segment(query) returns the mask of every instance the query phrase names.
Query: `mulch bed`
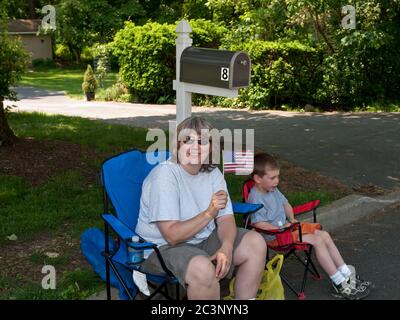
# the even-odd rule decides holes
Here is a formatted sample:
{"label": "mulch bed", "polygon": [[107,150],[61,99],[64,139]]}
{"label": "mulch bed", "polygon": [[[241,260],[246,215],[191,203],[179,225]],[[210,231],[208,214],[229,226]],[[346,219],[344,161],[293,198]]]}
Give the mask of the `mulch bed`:
{"label": "mulch bed", "polygon": [[39,141],[32,138],[26,138],[24,139],[19,139],[15,145],[0,148],[0,173],[21,177],[30,184],[35,186],[45,183],[52,177],[71,169],[77,170],[86,178],[90,181],[94,181],[98,176],[98,170],[88,164],[97,159],[102,159],[106,156],[97,152],[92,149],[66,141],[54,140]]}
{"label": "mulch bed", "polygon": [[3,276],[8,278],[12,278],[22,282],[28,281],[40,284],[42,279],[46,275],[42,273],[42,268],[45,264],[52,265],[52,258],[46,257],[41,263],[29,260],[32,254],[43,254],[44,256],[48,253],[57,253],[61,256],[68,258],[68,263],[55,266],[58,279],[66,271],[71,271],[81,269],[90,269],[90,265],[80,251],[80,247],[79,239],[72,238],[67,231],[69,226],[65,225],[66,232],[59,234],[55,236],[46,234],[41,234],[36,236],[28,242],[21,242],[17,241],[4,245],[0,253],[0,261],[2,266],[0,269],[0,278]]}
{"label": "mulch bed", "polygon": [[283,160],[279,160],[281,166],[280,175],[280,181],[279,188],[285,193],[292,193],[314,191],[328,192],[334,194],[338,197],[343,197],[352,193],[352,189],[333,178],[325,176],[317,172],[310,171]]}

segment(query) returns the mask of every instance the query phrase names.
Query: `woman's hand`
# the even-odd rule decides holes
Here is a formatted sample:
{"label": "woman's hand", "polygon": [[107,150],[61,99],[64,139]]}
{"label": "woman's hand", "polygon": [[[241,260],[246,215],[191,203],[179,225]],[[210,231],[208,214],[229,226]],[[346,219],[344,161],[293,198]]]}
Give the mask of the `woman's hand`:
{"label": "woman's hand", "polygon": [[218,192],[214,193],[210,202],[209,206],[206,211],[207,211],[207,215],[211,218],[215,218],[218,214],[219,210],[225,208],[228,198],[228,194],[223,190],[219,190]]}
{"label": "woman's hand", "polygon": [[232,262],[233,250],[233,246],[227,243],[222,245],[220,249],[212,256],[210,258],[211,262],[215,261],[216,269],[216,276],[219,280],[224,278],[227,274],[230,268]]}

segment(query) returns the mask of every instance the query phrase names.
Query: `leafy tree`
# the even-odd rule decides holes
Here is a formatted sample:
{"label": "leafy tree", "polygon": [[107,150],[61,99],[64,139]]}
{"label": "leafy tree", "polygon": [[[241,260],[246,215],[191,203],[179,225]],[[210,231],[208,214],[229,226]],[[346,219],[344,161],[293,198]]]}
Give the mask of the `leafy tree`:
{"label": "leafy tree", "polygon": [[212,13],[208,6],[207,5],[208,1],[206,0],[184,0],[182,6],[182,16],[186,19],[202,19],[211,20],[212,18]]}
{"label": "leafy tree", "polygon": [[84,47],[90,40],[92,36],[87,22],[88,18],[88,14],[85,6],[80,0],[64,0],[56,7],[57,16],[56,21],[57,25],[56,34],[57,41],[66,45],[77,62],[80,62],[80,55]]}
{"label": "leafy tree", "polygon": [[29,3],[25,0],[2,0],[2,6],[5,15],[6,13],[8,17],[12,19],[18,19],[27,18],[29,15]]}
{"label": "leafy tree", "polygon": [[7,34],[5,30],[7,29],[5,10],[0,6],[0,73],[0,146],[13,144],[17,138],[9,126],[6,116],[6,114],[3,103],[5,99],[16,100],[16,93],[9,88],[15,85],[20,78],[21,74],[25,71],[28,63],[28,57],[20,42],[16,39],[11,39]]}
{"label": "leafy tree", "polygon": [[139,19],[143,16],[144,12],[142,8],[136,0],[131,0],[126,2],[120,1],[94,0],[88,0],[84,1],[76,0],[61,0],[56,7],[57,13],[57,23],[56,38],[58,42],[66,45],[75,58],[76,62],[80,62],[80,56],[84,47],[90,46],[97,42],[104,43],[111,41],[116,31],[123,26],[123,21],[127,19],[134,20]]}

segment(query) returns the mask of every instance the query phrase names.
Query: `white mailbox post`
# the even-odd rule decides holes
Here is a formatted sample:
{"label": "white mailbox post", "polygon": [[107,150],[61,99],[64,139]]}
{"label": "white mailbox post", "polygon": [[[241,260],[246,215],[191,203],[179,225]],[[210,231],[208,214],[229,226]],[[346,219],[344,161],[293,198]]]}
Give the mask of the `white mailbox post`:
{"label": "white mailbox post", "polygon": [[192,104],[192,93],[195,93],[211,95],[233,98],[238,96],[238,89],[228,89],[190,83],[180,81],[180,74],[181,56],[184,49],[192,45],[192,40],[190,36],[192,30],[189,23],[184,19],[182,19],[176,28],[177,37],[176,40],[176,80],[173,81],[173,89],[176,90],[176,126],[185,119],[191,116]]}

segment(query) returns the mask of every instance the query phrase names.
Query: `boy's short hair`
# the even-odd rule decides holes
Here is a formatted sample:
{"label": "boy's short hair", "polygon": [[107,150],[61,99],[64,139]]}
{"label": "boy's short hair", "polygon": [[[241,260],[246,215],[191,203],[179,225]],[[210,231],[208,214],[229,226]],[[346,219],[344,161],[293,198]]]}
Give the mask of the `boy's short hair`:
{"label": "boy's short hair", "polygon": [[262,177],[265,175],[265,168],[267,165],[270,170],[279,170],[280,168],[279,164],[276,158],[273,156],[267,153],[259,153],[255,155],[254,160],[254,168],[252,173],[251,174],[252,179],[255,175]]}

